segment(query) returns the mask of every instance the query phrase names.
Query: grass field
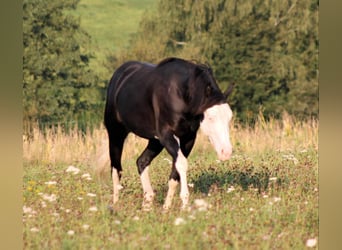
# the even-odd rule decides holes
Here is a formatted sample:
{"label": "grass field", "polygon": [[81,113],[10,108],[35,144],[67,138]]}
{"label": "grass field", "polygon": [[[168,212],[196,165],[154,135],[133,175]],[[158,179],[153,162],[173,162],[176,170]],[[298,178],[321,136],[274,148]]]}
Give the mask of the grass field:
{"label": "grass field", "polygon": [[127,140],[123,156],[123,167],[122,188],[119,202],[115,212],[111,213],[107,208],[111,201],[112,187],[108,167],[105,173],[97,173],[95,166],[99,163],[103,149],[107,147],[106,134],[103,128],[82,135],[76,129],[67,135],[60,129],[56,131],[47,130],[45,136],[35,128],[30,139],[23,137],[24,166],[23,187],[23,236],[25,249],[303,249],[311,247],[317,250],[318,230],[318,121],[300,123],[287,116],[280,122],[275,121],[265,122],[261,116],[254,128],[232,124],[231,137],[234,148],[234,155],[228,162],[220,162],[216,160],[216,155],[207,140],[200,133],[189,161],[188,181],[190,188],[190,211],[180,211],[181,202],[179,196],[175,197],[172,209],[165,214],[161,208],[166,194],[168,177],[170,172],[170,158],[164,151],[152,163],[150,170],[151,182],[157,194],[153,210],[149,212],[141,211],[142,190],[135,163],[146,142],[132,135]]}
{"label": "grass field", "polygon": [[108,75],[105,66],[107,56],[112,56],[119,52],[122,49],[127,47],[132,34],[136,32],[141,19],[146,12],[153,10],[156,6],[156,0],[81,0],[78,6],[75,14],[80,17],[81,23],[81,27],[89,33],[92,39],[92,47],[91,49],[94,53],[95,58],[91,61],[91,65],[97,72]]}

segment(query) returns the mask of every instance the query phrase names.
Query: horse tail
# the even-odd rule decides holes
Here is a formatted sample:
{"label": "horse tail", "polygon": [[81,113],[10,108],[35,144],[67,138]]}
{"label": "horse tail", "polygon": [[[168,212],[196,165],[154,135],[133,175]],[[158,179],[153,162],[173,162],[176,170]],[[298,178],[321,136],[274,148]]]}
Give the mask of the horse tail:
{"label": "horse tail", "polygon": [[95,168],[95,172],[99,177],[104,178],[110,172],[110,168],[107,166],[110,166],[109,147],[108,140],[107,138],[102,138],[101,136],[101,139],[99,143],[99,146],[96,147],[96,153]]}

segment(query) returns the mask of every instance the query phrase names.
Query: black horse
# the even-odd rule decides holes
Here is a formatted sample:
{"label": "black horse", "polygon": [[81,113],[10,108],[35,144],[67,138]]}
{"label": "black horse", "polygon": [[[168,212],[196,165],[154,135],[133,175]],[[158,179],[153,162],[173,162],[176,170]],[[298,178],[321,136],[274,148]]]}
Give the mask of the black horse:
{"label": "black horse", "polygon": [[149,180],[148,167],[151,161],[165,148],[172,157],[173,161],[168,190],[163,209],[169,209],[177,185],[180,180],[181,188],[180,195],[184,209],[187,205],[189,197],[186,175],[187,167],[187,158],[191,151],[195,141],[197,131],[200,126],[204,132],[209,138],[221,160],[227,160],[233,151],[229,138],[229,123],[232,117],[232,112],[227,102],[227,97],[231,91],[230,87],[225,93],[221,92],[213,76],[212,70],[208,66],[177,58],[167,58],[156,65],[134,61],[127,62],[120,66],[113,75],[108,88],[104,119],[109,138],[109,150],[110,154],[113,185],[113,204],[117,203],[119,196],[119,182],[122,170],[121,157],[124,141],[130,131],[149,141],[146,148],[137,160],[137,165],[143,187],[144,195],[143,209],[149,209],[153,201],[154,193]]}

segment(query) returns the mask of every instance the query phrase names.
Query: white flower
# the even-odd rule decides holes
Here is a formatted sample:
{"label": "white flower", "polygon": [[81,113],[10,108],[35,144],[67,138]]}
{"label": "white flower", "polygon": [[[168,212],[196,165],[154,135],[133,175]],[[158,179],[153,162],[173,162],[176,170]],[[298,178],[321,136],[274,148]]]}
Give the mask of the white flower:
{"label": "white flower", "polygon": [[134,215],[133,220],[138,221],[140,219],[139,216],[135,216]]}
{"label": "white flower", "polygon": [[281,199],[280,197],[274,197],[273,200],[274,202],[278,202],[282,200]]}
{"label": "white flower", "polygon": [[269,181],[276,181],[277,179],[277,177],[271,177],[270,176]]}
{"label": "white flower", "polygon": [[91,181],[92,179],[89,173],[86,173],[81,176],[84,180],[85,179]]}
{"label": "white flower", "polygon": [[74,235],[76,233],[72,230],[70,230],[66,233],[69,235]]}
{"label": "white flower", "polygon": [[227,191],[227,193],[233,192],[235,190],[234,186],[230,186]]}
{"label": "white flower", "polygon": [[87,193],[87,196],[92,197],[96,197],[96,194],[92,193]]}
{"label": "white flower", "polygon": [[191,188],[195,187],[194,186],[194,184],[192,183],[188,183],[188,186]]}
{"label": "white flower", "polygon": [[55,181],[49,181],[44,183],[47,185],[55,185],[58,183]]}
{"label": "white flower", "polygon": [[174,225],[178,226],[179,225],[185,224],[186,222],[183,218],[179,217],[175,219],[174,224]]}
{"label": "white flower", "polygon": [[121,224],[121,221],[117,220],[115,220],[114,223],[118,225]]}
{"label": "white flower", "polygon": [[317,243],[317,238],[311,238],[313,239],[308,239],[306,242],[306,246],[312,248],[310,247],[315,247]]}
{"label": "white flower", "polygon": [[194,204],[198,211],[207,211],[211,206],[211,205],[207,203],[204,199],[195,199],[194,202]]}
{"label": "white flower", "polygon": [[86,173],[81,176],[83,178],[87,178],[91,177],[89,173]]}
{"label": "white flower", "polygon": [[43,199],[49,201],[49,202],[53,202],[56,201],[57,197],[55,194],[47,195],[49,194],[43,194],[42,197]]}
{"label": "white flower", "polygon": [[40,230],[38,228],[34,227],[29,230],[32,232],[39,232]]}
{"label": "white flower", "polygon": [[89,229],[90,226],[87,224],[85,224],[81,227],[85,230]]}
{"label": "white flower", "polygon": [[74,174],[75,175],[79,173],[80,171],[80,169],[73,166],[69,166],[66,170],[66,172],[70,172]]}
{"label": "white flower", "polygon": [[294,155],[290,154],[285,154],[284,153],[283,158],[290,160],[292,160],[295,165],[298,164],[299,161],[298,160]]}
{"label": "white flower", "polygon": [[89,211],[95,212],[98,211],[97,207],[95,206],[91,207],[90,206]]}
{"label": "white flower", "polygon": [[24,206],[23,207],[23,213],[31,213],[33,211],[32,208]]}

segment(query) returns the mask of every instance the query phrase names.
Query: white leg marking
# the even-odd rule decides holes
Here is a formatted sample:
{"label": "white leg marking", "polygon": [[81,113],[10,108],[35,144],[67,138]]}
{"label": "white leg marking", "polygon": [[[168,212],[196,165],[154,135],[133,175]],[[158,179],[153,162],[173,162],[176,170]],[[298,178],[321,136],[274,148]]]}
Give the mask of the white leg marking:
{"label": "white leg marking", "polygon": [[176,188],[178,184],[178,182],[172,179],[170,179],[168,185],[169,186],[167,194],[163,207],[164,210],[168,210],[171,206],[173,197],[176,190]]}
{"label": "white leg marking", "polygon": [[117,171],[114,167],[112,170],[112,174],[113,190],[113,206],[119,199],[119,191],[120,187],[119,180],[119,176]]}
{"label": "white leg marking", "polygon": [[145,209],[146,211],[150,210],[152,205],[153,201],[155,195],[153,190],[151,184],[148,172],[148,168],[150,167],[146,167],[140,176],[142,184],[144,194],[144,198],[142,206],[144,211]]}
{"label": "white leg marking", "polygon": [[187,182],[187,173],[188,165],[187,160],[179,148],[178,153],[178,154],[175,165],[178,172],[180,176],[180,182],[181,186],[180,197],[182,200],[182,209],[184,209],[187,207],[189,199],[189,192]]}

